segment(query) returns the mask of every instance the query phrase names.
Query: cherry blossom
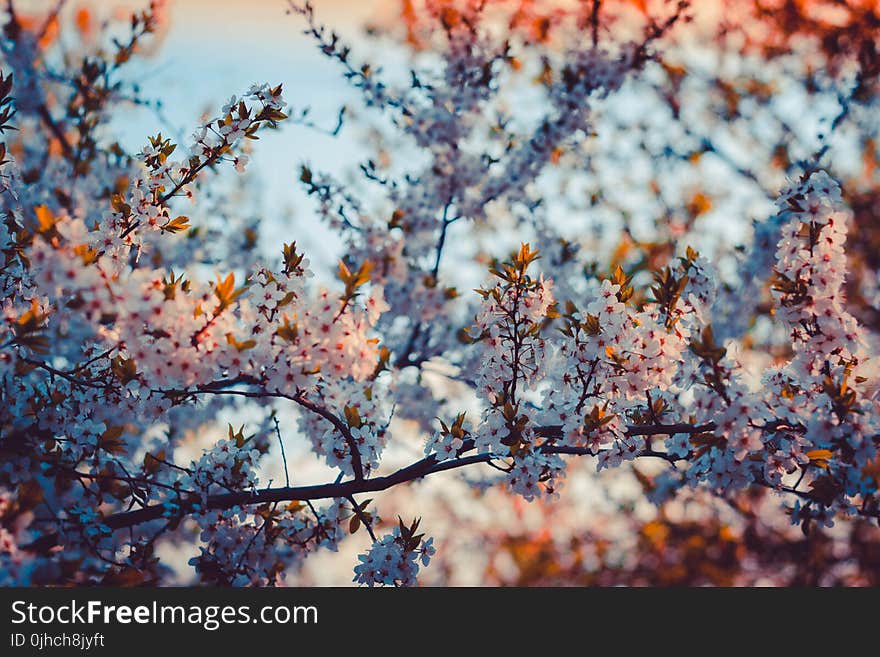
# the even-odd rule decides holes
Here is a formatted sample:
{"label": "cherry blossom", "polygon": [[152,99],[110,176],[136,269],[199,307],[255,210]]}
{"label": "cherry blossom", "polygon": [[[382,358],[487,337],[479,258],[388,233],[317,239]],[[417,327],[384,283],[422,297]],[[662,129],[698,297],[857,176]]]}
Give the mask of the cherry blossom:
{"label": "cherry blossom", "polygon": [[[683,3],[668,3],[629,22],[597,4],[543,14],[539,2],[426,2],[406,21],[406,42],[418,52],[404,78],[377,68],[329,27],[310,4],[290,3],[292,18],[356,91],[375,133],[378,154],[344,177],[302,165],[297,169],[312,221],[323,221],[344,246],[332,273],[302,251],[302,225],[285,226],[267,250],[260,245],[261,220],[236,215],[234,199],[258,171],[259,141],[288,126],[314,130],[307,109],[288,105],[281,85],[255,84],[231,97],[181,145],[158,133],[131,154],[112,140],[112,121],[139,92],[124,76],[126,64],[163,25],[162,3],[153,3],[126,23],[131,35],[102,50],[82,39],[77,57],[62,57],[9,8],[0,78],[1,313],[0,319],[0,584],[102,584],[174,582],[273,587],[301,574],[312,554],[356,547],[352,581],[364,586],[411,586],[448,548],[426,515],[427,538],[419,519],[388,521],[380,515],[394,489],[419,491],[420,480],[448,478],[464,491],[442,502],[451,517],[493,490],[536,508],[566,503],[567,492],[587,482],[633,477],[651,503],[663,508],[679,499],[720,500],[735,510],[754,491],[771,491],[776,510],[804,532],[877,520],[880,399],[876,328],[877,262],[862,262],[863,190],[829,164],[828,143],[786,168],[790,178],[782,189],[761,190],[773,201],[740,248],[731,248],[697,220],[712,208],[703,190],[691,195],[683,210],[644,203],[641,211],[658,215],[641,226],[614,197],[618,189],[661,188],[668,180],[632,183],[640,167],[619,167],[612,181],[593,175],[599,163],[633,155],[601,141],[617,103],[685,78],[662,53],[682,54],[671,34],[691,17]],[[743,178],[763,183],[713,143],[686,133],[700,148],[684,155],[669,147],[654,160],[717,158]],[[575,225],[595,208],[620,221],[616,248]],[[597,183],[606,193],[589,193],[590,209],[558,206]],[[176,569],[166,568],[163,547],[172,543],[187,555]],[[524,87],[536,99],[534,115],[518,111]],[[668,99],[678,129],[691,110]],[[855,82],[847,104],[867,94],[868,78]],[[741,113],[737,91],[727,89],[727,112]],[[636,149],[643,155],[668,136],[659,132]],[[846,104],[831,131],[848,118]]]}

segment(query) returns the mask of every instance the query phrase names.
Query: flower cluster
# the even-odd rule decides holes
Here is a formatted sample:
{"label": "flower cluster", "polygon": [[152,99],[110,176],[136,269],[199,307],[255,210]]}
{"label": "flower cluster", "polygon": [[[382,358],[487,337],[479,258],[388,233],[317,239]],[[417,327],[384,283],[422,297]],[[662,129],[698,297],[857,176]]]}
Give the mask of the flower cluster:
{"label": "flower cluster", "polygon": [[254,85],[239,99],[234,95],[222,109],[221,115],[205,123],[193,134],[188,157],[184,162],[169,160],[177,146],[160,134],[150,140],[150,144],[141,151],[137,158],[140,166],[126,196],[114,196],[113,209],[105,218],[111,231],[119,231],[119,239],[128,238],[137,227],[146,226],[165,232],[178,232],[188,227],[187,217],[171,218],[166,203],[173,196],[182,195],[192,199],[194,195],[193,184],[201,170],[224,160],[231,161],[237,171],[243,172],[247,161],[247,155],[236,150],[246,138],[253,139],[262,127],[276,124],[288,117],[282,110],[286,106],[280,85],[274,88],[264,85]]}
{"label": "flower cluster", "polygon": [[424,534],[416,533],[420,523],[416,520],[408,526],[401,519],[399,524],[389,533],[374,541],[369,550],[358,557],[360,563],[354,567],[354,582],[371,587],[378,586],[414,586],[417,582],[417,576],[421,566],[427,566],[435,552],[432,538],[424,539]]}
{"label": "flower cluster", "polygon": [[[816,493],[792,515],[794,520],[809,518],[812,511],[825,518],[828,506],[855,514],[854,501],[875,491],[877,482],[864,474],[877,454],[877,401],[870,392],[876,383],[876,366],[867,358],[865,334],[855,318],[847,311],[844,288],[847,265],[844,247],[848,218],[838,183],[822,170],[807,175],[779,198],[787,219],[778,244],[773,289],[781,318],[789,330],[794,355],[785,366],[769,371],[766,380],[771,390],[786,401],[774,412],[799,435],[781,432],[776,445],[773,441],[767,448],[777,463],[776,472],[791,472],[797,463],[809,463],[814,476],[811,486]],[[764,402],[770,408],[772,397]]]}
{"label": "flower cluster", "polygon": [[323,458],[327,464],[349,475],[362,474],[368,475],[377,469],[384,449],[391,436],[389,429],[391,412],[387,403],[387,391],[381,382],[360,383],[356,381],[342,381],[320,385],[315,396],[322,408],[333,411],[325,414],[313,413],[301,415],[299,425],[303,433],[309,436],[315,453]]}
{"label": "flower cluster", "polygon": [[259,481],[257,473],[258,462],[269,447],[262,441],[256,440],[254,436],[245,437],[243,426],[236,431],[230,424],[228,428],[228,438],[219,440],[209,449],[204,451],[199,460],[191,464],[186,475],[179,480],[182,487],[187,490],[197,491],[201,497],[202,508],[207,505],[208,494],[224,491],[254,490]]}
{"label": "flower cluster", "polygon": [[201,528],[200,539],[203,545],[189,563],[204,581],[215,585],[238,586],[263,586],[280,584],[291,570],[299,567],[310,552],[319,548],[335,550],[341,535],[339,528],[344,505],[336,502],[325,509],[314,509],[314,516],[299,502],[282,505],[264,505],[251,514],[240,507],[206,512],[196,517]]}
{"label": "flower cluster", "polygon": [[[600,470],[648,454],[683,463],[680,480],[725,494],[756,483],[796,494],[802,500],[792,518],[802,523],[813,517],[829,522],[828,507],[854,515],[876,488],[876,480],[863,474],[876,457],[875,401],[864,394],[874,374],[865,364],[862,331],[846,309],[843,290],[846,263],[842,248],[847,220],[837,184],[822,171],[805,175],[801,183],[781,195],[780,203],[787,218],[780,235],[773,288],[784,324],[790,329],[794,355],[785,365],[766,368],[760,391],[748,382],[750,377],[730,348],[717,343],[711,327],[719,284],[710,263],[690,248],[677,264],[656,272],[649,296],[638,300],[630,278],[620,268],[596,285],[583,310],[571,299],[557,312],[546,282],[528,280],[516,265],[536,259],[526,245],[512,264],[491,270],[500,281],[492,288],[479,291],[485,302],[468,334],[477,349],[473,370],[475,392],[484,403],[482,422],[465,430],[462,416],[433,437],[425,451],[442,459],[458,459],[470,446],[506,461],[510,485],[528,499],[557,492],[566,467],[559,454],[593,454]],[[682,432],[664,429],[669,417],[688,417]],[[665,434],[665,452],[655,452],[653,437]],[[546,329],[559,317],[561,336]]]}
{"label": "flower cluster", "polygon": [[862,336],[855,318],[845,309],[844,286],[847,267],[844,248],[847,232],[847,212],[843,205],[839,185],[823,171],[818,171],[782,194],[778,203],[788,214],[776,251],[776,263],[773,287],[781,318],[788,325],[797,356],[791,367],[804,375],[816,375],[821,371],[827,359],[832,359],[832,366],[851,362],[858,352]]}
{"label": "flower cluster", "polygon": [[511,260],[491,270],[496,279],[493,285],[477,290],[484,300],[466,335],[480,345],[474,380],[478,396],[487,404],[481,424],[475,432],[476,447],[482,451],[499,454],[528,450],[533,441],[532,420],[526,410],[526,399],[533,394],[545,374],[546,347],[541,333],[544,323],[556,314],[551,281],[542,278],[533,279],[527,270],[539,256],[525,243]]}
{"label": "flower cluster", "polygon": [[627,432],[626,419],[635,417],[653,420],[665,411],[687,368],[681,366],[688,361],[686,353],[692,329],[703,321],[694,308],[710,306],[708,274],[697,288],[689,275],[700,267],[697,253],[689,251],[675,270],[668,268],[657,274],[651,292],[653,299],[638,309],[632,307],[633,288],[629,277],[619,268],[599,284],[592,299],[580,310],[574,301],[568,299],[563,317],[562,339],[555,354],[554,376],[543,397],[544,422],[560,425],[558,444],[587,449],[598,455],[598,469],[616,466],[639,455],[645,444]]}

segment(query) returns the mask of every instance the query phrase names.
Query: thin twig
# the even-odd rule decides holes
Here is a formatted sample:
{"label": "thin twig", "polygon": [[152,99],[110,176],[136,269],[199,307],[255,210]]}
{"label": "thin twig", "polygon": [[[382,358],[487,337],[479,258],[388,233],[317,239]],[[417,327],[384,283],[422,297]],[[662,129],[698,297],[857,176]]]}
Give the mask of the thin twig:
{"label": "thin twig", "polygon": [[377,538],[374,533],[372,527],[371,522],[361,508],[352,495],[346,499],[352,504],[353,511],[361,523],[366,529],[373,542],[377,542]]}
{"label": "thin twig", "polygon": [[272,417],[281,452],[284,470],[286,487],[290,487],[290,481],[286,456],[284,444],[280,430],[279,422],[276,414],[273,414]]}

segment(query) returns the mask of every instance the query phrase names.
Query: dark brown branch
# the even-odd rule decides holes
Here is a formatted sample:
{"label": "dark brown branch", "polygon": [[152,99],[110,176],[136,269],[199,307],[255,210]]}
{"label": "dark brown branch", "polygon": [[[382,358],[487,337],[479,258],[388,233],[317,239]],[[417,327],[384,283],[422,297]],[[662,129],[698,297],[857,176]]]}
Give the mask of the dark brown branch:
{"label": "dark brown branch", "polygon": [[37,110],[39,117],[60,143],[66,159],[72,162],[76,163],[76,156],[71,145],[67,139],[62,129],[54,120],[45,104],[40,104]]}
{"label": "dark brown branch", "polygon": [[[383,491],[398,485],[418,480],[429,475],[481,463],[489,463],[498,457],[487,452],[438,462],[433,455],[415,462],[387,476],[308,486],[260,489],[255,491],[241,491],[209,495],[205,506],[200,509],[226,509],[236,506],[245,506],[288,501],[306,501],[311,507],[311,501],[319,499],[350,499],[357,494]],[[117,513],[104,518],[103,524],[113,530],[128,528],[165,517],[166,509],[165,504],[156,504],[136,510]],[[650,430],[659,435],[674,429],[676,433],[694,432],[698,429],[708,430],[706,425],[669,425],[657,426],[652,429],[647,425],[635,425],[634,429],[641,435],[649,435]],[[597,456],[599,452],[595,452],[587,447],[576,447],[547,444],[539,448],[546,453],[579,456]],[[188,515],[203,501],[200,495],[184,495],[175,502],[181,507],[178,516]],[[647,449],[635,453],[636,458],[660,458],[672,464],[687,458]],[[763,480],[756,480],[754,484],[798,496],[803,499],[810,499],[809,494],[786,486],[775,486]],[[51,533],[38,539],[25,549],[48,549],[57,543],[57,537]],[[865,517],[876,517],[880,514],[872,509],[864,509],[859,514]],[[463,449],[473,449],[473,441],[467,441]]]}
{"label": "dark brown branch", "polygon": [[233,395],[256,399],[270,397],[288,399],[329,421],[345,440],[351,454],[352,465],[356,481],[364,478],[363,464],[358,446],[347,424],[326,408],[305,398],[302,394],[290,395],[260,391],[232,390],[225,389],[226,387],[236,385],[240,383],[256,383],[257,381],[251,377],[241,376],[233,379],[218,381],[200,386],[195,390],[185,391],[165,391],[157,390],[157,392],[174,392],[178,394],[206,394]]}
{"label": "dark brown branch", "polygon": [[[210,495],[207,499],[207,509],[217,509],[294,500],[301,501],[321,499],[349,498],[357,494],[383,491],[394,486],[416,480],[432,474],[490,461],[497,457],[486,452],[438,462],[435,456],[430,456],[413,463],[387,476],[368,479],[355,479],[343,482],[308,486],[275,488]],[[114,530],[161,518],[166,508],[160,504],[133,511],[115,514],[106,518],[103,523]],[[680,424],[664,425],[634,425],[630,427],[632,435],[660,435],[668,433],[698,433],[712,430],[715,424],[708,423],[701,425]],[[596,456],[596,452],[586,448],[550,445],[540,448],[547,453]],[[668,454],[651,450],[642,450],[636,456],[659,458],[672,462],[680,460]],[[308,402],[308,408],[337,424],[341,422],[325,409]],[[183,497],[181,508],[184,512],[191,512],[192,505],[201,502],[200,496]],[[558,427],[546,427],[547,433],[560,431]],[[464,449],[473,449],[473,443],[469,440]]]}
{"label": "dark brown branch", "polygon": [[601,10],[602,0],[593,0],[590,20],[591,26],[591,36],[593,48],[597,48],[599,39],[599,29],[600,23],[599,19]]}
{"label": "dark brown branch", "polygon": [[[307,501],[305,500],[348,498],[361,493],[382,491],[399,484],[417,479],[433,473],[449,469],[486,461],[492,457],[488,454],[481,454],[438,464],[435,457],[428,457],[399,470],[388,476],[369,479],[351,480],[345,482],[308,486],[275,488],[210,495],[207,499],[207,509],[224,509],[232,507],[287,501]],[[103,524],[113,529],[119,529],[161,518],[166,508],[161,503],[141,509],[112,515],[104,519]],[[180,510],[185,513],[192,513],[193,506],[200,501],[198,496],[188,496],[183,498]]]}
{"label": "dark brown branch", "polygon": [[[671,435],[679,433],[694,434],[710,432],[716,430],[716,424],[712,422],[697,425],[685,423],[663,424],[648,424],[628,425],[626,434],[631,435],[645,436],[654,435]],[[537,434],[545,438],[558,439],[562,438],[562,425],[549,425],[539,428]]]}
{"label": "dark brown branch", "polygon": [[355,480],[364,480],[364,474],[363,466],[359,448],[347,424],[325,408],[307,399],[300,395],[289,397],[299,405],[319,415],[330,422],[344,438],[349,448],[353,468],[355,475]]}

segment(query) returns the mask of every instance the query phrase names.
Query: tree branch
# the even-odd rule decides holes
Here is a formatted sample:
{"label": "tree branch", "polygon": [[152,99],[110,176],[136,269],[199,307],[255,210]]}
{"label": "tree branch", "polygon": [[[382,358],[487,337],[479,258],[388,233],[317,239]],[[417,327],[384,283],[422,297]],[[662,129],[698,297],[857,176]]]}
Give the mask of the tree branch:
{"label": "tree branch", "polygon": [[54,120],[45,104],[40,104],[37,109],[37,113],[42,121],[60,143],[61,147],[67,160],[76,163],[76,156],[72,147],[62,129]]}
{"label": "tree branch", "polygon": [[[357,494],[383,491],[394,486],[423,478],[429,475],[481,463],[486,463],[498,457],[488,453],[480,453],[440,462],[432,455],[408,465],[387,476],[368,479],[356,478],[348,481],[308,486],[275,488],[210,495],[207,499],[207,508],[214,509],[287,501],[305,501],[319,499],[349,498]],[[165,510],[163,503],[132,511],[114,514],[105,518],[103,523],[112,529],[119,529],[161,518]],[[666,425],[634,425],[630,428],[633,435],[658,435],[670,433],[700,433],[714,428],[714,422],[701,425],[678,424]],[[579,456],[595,456],[598,454],[587,448],[551,445],[544,445],[540,449],[546,453]],[[672,462],[682,460],[666,453],[643,449],[636,456],[659,458]],[[184,496],[180,504],[182,512],[188,513],[192,511],[193,505],[201,502],[200,495]],[[341,422],[327,410],[303,400],[307,402],[307,407],[325,417],[329,415],[335,419],[334,425]],[[558,431],[559,427],[546,427],[541,436]],[[473,449],[473,441],[468,441],[463,449]]]}
{"label": "tree branch", "polygon": [[355,475],[355,480],[364,480],[364,471],[361,457],[357,443],[352,435],[348,425],[327,409],[305,398],[301,395],[296,395],[289,398],[299,405],[319,415],[330,422],[343,436],[349,448],[353,468]]}

